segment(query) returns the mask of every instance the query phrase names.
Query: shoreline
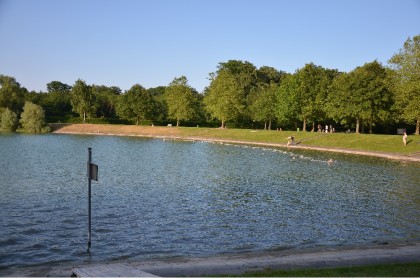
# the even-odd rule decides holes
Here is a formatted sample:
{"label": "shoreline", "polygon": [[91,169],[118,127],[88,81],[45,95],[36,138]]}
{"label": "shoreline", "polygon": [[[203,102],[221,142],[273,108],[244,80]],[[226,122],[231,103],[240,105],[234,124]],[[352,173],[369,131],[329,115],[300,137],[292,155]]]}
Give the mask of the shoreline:
{"label": "shoreline", "polygon": [[[0,276],[29,277],[69,277],[76,267],[87,269],[91,268],[98,269],[104,268],[111,269],[127,268],[136,269],[154,275],[164,277],[187,276],[209,276],[234,274],[238,275],[252,271],[262,271],[269,268],[286,270],[299,269],[312,269],[383,264],[420,262],[420,241],[402,241],[350,246],[329,246],[304,249],[293,249],[269,251],[260,251],[217,255],[205,257],[177,257],[157,259],[147,259],[143,260],[129,259],[102,262],[82,263],[72,263],[68,262],[47,264],[35,266],[21,266],[0,270]],[[117,273],[122,276],[130,276],[129,273]]]}
{"label": "shoreline", "polygon": [[[220,143],[242,145],[251,145],[255,146],[280,148],[290,150],[294,149],[301,150],[308,150],[337,153],[375,157],[401,161],[416,162],[420,162],[420,156],[413,156],[373,151],[369,151],[329,147],[323,147],[299,145],[289,146],[285,143],[272,143],[252,141],[247,141],[228,139],[211,138],[196,136],[183,136],[171,130],[172,134],[168,135],[166,130],[162,132],[166,127],[142,127],[145,132],[129,131],[128,126],[118,126],[119,128],[118,132],[113,132],[106,128],[107,125],[85,124],[49,124],[53,129],[52,134],[96,135],[105,136],[120,136],[135,137],[154,138],[166,140],[195,141],[200,141],[216,143]],[[103,130],[99,132],[98,127]]]}

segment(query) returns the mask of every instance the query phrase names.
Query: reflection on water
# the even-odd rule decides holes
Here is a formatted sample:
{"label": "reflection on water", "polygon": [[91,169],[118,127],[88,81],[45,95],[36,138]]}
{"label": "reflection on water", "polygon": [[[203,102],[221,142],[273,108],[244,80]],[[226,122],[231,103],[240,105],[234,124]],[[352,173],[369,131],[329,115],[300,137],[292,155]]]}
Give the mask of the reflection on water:
{"label": "reflection on water", "polygon": [[[402,163],[373,158],[313,152],[288,152],[279,150],[196,142],[182,142],[124,137],[49,135],[9,135],[0,137],[0,268],[21,265],[68,261],[72,262],[114,260],[124,258],[140,259],[173,256],[204,256],[229,252],[240,252],[337,245],[420,239],[420,183],[419,166],[413,163]],[[99,165],[99,182],[93,182],[93,214],[92,257],[87,256],[87,193],[86,164],[88,147],[93,147],[93,161]]]}

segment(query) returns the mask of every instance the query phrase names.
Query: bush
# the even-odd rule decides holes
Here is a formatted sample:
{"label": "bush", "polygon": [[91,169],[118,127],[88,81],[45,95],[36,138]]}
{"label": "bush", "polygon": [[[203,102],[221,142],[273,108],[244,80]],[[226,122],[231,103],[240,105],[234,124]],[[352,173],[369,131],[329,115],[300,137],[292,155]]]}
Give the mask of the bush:
{"label": "bush", "polygon": [[50,128],[46,126],[45,121],[45,113],[42,107],[38,105],[34,104],[30,102],[25,102],[21,116],[20,122],[22,126],[23,130],[23,131],[33,133],[45,133],[50,131]]}
{"label": "bush", "polygon": [[16,113],[7,108],[0,114],[0,130],[7,132],[15,132],[17,128],[18,122]]}

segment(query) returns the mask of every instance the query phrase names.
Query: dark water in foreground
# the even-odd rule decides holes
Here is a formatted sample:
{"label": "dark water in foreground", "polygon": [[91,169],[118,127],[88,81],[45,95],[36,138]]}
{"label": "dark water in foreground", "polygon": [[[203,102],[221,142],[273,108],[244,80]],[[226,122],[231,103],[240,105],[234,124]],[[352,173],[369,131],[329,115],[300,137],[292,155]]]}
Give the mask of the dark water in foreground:
{"label": "dark water in foreground", "polygon": [[[53,135],[0,135],[0,269],[18,265],[31,265],[55,262],[73,262],[116,260],[125,258],[142,259],[178,256],[206,256],[218,254],[296,248],[374,243],[398,240],[415,240],[420,238],[420,165],[412,163],[403,163],[374,158],[310,152],[286,152],[282,150],[240,147],[200,142],[180,142],[124,137]],[[93,147],[93,161],[99,165],[99,182],[93,182],[93,220],[91,257],[87,253],[87,191],[86,164],[88,147]],[[326,161],[331,158],[337,161],[330,166]]]}

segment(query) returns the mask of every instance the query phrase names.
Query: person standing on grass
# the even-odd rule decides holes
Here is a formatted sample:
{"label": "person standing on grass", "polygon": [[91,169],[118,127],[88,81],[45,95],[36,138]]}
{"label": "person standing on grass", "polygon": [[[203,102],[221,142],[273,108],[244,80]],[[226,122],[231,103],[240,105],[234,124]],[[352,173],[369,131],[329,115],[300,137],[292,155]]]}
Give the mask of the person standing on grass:
{"label": "person standing on grass", "polygon": [[405,131],[403,135],[403,142],[405,147],[407,144],[407,137],[408,137]]}

